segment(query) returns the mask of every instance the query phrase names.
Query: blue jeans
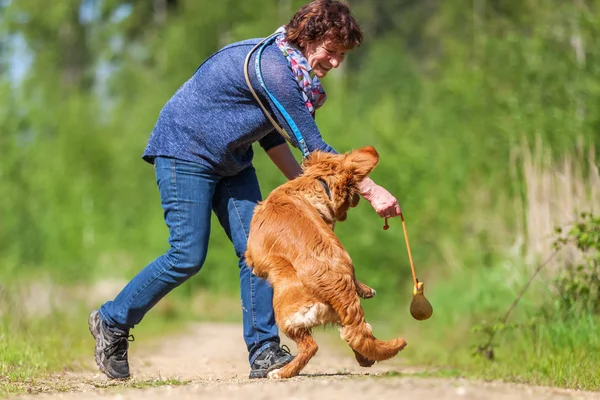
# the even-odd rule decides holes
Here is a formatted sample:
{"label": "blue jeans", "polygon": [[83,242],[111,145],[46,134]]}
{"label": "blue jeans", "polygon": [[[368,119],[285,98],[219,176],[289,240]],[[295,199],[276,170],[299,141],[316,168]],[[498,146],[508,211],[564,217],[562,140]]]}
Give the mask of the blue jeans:
{"label": "blue jeans", "polygon": [[203,165],[178,159],[158,157],[155,161],[155,172],[165,219],[170,235],[170,249],[139,272],[112,301],[106,302],[99,310],[101,319],[110,325],[126,329],[134,327],[154,305],[168,293],[198,272],[205,261],[209,242],[211,210],[215,212],[221,225],[232,242],[239,262],[244,337],[249,353],[249,359],[251,364],[258,355],[273,342],[280,343],[272,305],[273,290],[268,282],[252,274],[244,259],[250,223],[254,208],[261,199],[261,194],[254,168],[250,166],[233,177],[221,177]]}

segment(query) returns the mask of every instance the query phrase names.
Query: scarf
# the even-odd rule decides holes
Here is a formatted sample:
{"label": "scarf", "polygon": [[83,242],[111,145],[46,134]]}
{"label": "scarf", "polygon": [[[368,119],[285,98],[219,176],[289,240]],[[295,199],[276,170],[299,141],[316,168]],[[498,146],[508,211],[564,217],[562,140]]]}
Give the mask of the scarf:
{"label": "scarf", "polygon": [[285,25],[277,29],[278,34],[275,39],[276,44],[290,63],[293,72],[296,77],[297,81],[302,93],[305,104],[310,113],[314,116],[315,110],[322,106],[328,97],[319,79],[313,72],[306,59],[300,50],[292,46],[285,38]]}

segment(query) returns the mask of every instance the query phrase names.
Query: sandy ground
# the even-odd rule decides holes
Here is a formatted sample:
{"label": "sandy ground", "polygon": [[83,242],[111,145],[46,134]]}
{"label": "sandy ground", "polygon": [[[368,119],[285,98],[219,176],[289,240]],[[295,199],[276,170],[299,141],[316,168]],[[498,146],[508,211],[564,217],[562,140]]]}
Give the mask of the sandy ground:
{"label": "sandy ground", "polygon": [[[241,326],[234,324],[210,324],[193,325],[185,334],[166,338],[156,344],[142,346],[134,342],[130,349],[130,362],[133,378],[125,382],[110,381],[93,366],[93,355],[90,354],[89,371],[73,373],[63,373],[30,387],[32,394],[9,397],[13,399],[65,400],[100,399],[162,400],[166,398],[179,399],[320,399],[484,399],[600,399],[600,393],[581,392],[497,382],[483,382],[460,379],[419,378],[403,375],[417,372],[402,366],[401,357],[363,369],[357,365],[350,349],[340,346],[341,339],[331,333],[317,333],[316,337],[320,347],[319,351],[300,376],[286,381],[256,380],[247,379],[249,371]],[[288,341],[284,341],[294,352],[296,348]],[[90,335],[90,353],[94,347]]]}

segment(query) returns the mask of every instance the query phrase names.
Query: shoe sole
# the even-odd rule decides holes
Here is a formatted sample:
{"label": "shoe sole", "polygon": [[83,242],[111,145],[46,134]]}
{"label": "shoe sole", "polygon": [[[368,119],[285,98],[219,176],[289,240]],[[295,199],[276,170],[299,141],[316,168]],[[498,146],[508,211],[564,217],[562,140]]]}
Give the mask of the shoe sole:
{"label": "shoe sole", "polygon": [[286,365],[293,360],[293,358],[287,362],[283,362],[275,364],[270,367],[266,370],[254,370],[250,372],[249,379],[259,379],[266,378],[268,377],[268,373],[274,370],[282,368]]}
{"label": "shoe sole", "polygon": [[90,315],[88,319],[88,324],[89,330],[94,339],[96,343],[94,349],[95,361],[101,372],[107,374],[106,370],[101,361],[101,352],[99,349],[99,342],[98,338],[99,332],[99,327],[96,321],[99,321],[98,313],[95,309]]}
{"label": "shoe sole", "polygon": [[98,315],[98,310],[93,310],[88,319],[88,324],[89,330],[91,334],[96,342],[94,350],[95,356],[95,361],[101,372],[111,379],[127,379],[131,375],[123,376],[115,376],[109,371],[105,368],[102,362],[102,357],[103,353],[100,349],[100,344],[98,339],[100,327],[99,326],[101,320]]}

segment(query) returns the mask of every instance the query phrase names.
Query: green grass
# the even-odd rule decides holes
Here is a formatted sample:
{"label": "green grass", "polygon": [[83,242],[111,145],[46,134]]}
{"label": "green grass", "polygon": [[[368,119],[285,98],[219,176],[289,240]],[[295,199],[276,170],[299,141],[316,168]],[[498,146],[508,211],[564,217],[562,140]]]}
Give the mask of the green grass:
{"label": "green grass", "polygon": [[447,368],[436,369],[430,370],[411,373],[407,373],[398,371],[391,371],[381,374],[374,376],[383,378],[390,377],[408,377],[431,378],[459,378],[464,376],[463,372],[457,369]]}
{"label": "green grass", "polygon": [[510,320],[516,327],[497,332],[493,340],[494,360],[490,360],[475,351],[478,346],[486,344],[490,336],[474,328],[486,323],[492,323],[502,318],[522,286],[505,282],[515,282],[515,270],[485,268],[456,275],[449,279],[433,280],[426,295],[434,307],[434,314],[430,320],[419,322],[410,319],[407,304],[404,312],[396,312],[397,320],[384,322],[380,320],[374,323],[375,334],[379,329],[385,336],[392,336],[398,333],[407,339],[408,345],[401,355],[409,365],[422,366],[427,368],[456,371],[468,378],[511,381],[537,385],[586,390],[600,390],[600,377],[597,373],[597,367],[600,363],[600,318],[593,316],[568,317],[555,313],[543,313],[539,310],[549,297],[546,288],[547,282],[539,281],[531,287],[519,304]]}
{"label": "green grass", "polygon": [[[93,367],[93,340],[88,330],[87,319],[90,311],[81,299],[73,299],[62,312],[54,310],[46,315],[27,316],[28,312],[23,304],[16,300],[21,292],[16,285],[9,292],[2,292],[2,301],[11,305],[10,311],[0,317],[0,396],[30,392],[37,393],[50,383],[51,391],[68,391],[70,385],[52,377],[53,374],[65,371],[81,371]],[[159,338],[181,332],[190,321],[214,320],[229,321],[239,321],[239,301],[224,298],[218,294],[201,292],[189,299],[185,295],[185,288],[181,293],[175,292],[168,296],[147,315],[142,323],[130,332],[136,337],[136,345],[150,345]],[[130,387],[142,387],[184,384],[168,380],[146,381],[137,381],[133,380],[125,386]]]}
{"label": "green grass", "polygon": [[32,382],[51,372],[61,371],[66,368],[77,368],[75,363],[86,349],[89,353],[89,342],[87,350],[84,346],[87,326],[83,324],[68,323],[63,314],[55,314],[50,316],[32,320],[25,320],[14,315],[6,316],[0,319],[0,329],[2,333],[0,337],[0,394],[5,395],[25,392],[27,388],[27,382]]}
{"label": "green grass", "polygon": [[[416,366],[425,371],[413,374],[395,373],[383,376],[452,377],[508,381],[585,390],[600,390],[600,377],[596,373],[600,360],[600,322],[597,317],[559,318],[555,309],[549,308],[551,297],[544,279],[536,280],[519,304],[509,322],[517,324],[517,328],[498,331],[493,342],[495,359],[491,361],[475,353],[474,348],[487,342],[485,333],[472,328],[497,321],[502,317],[528,277],[521,265],[480,267],[475,270],[454,271],[446,276],[432,276],[425,280],[425,293],[435,309],[432,318],[426,321],[414,321],[407,310],[411,297],[410,279],[396,290],[380,290],[374,299],[363,301],[367,319],[372,325],[376,336],[383,339],[402,335],[409,345],[397,358],[410,366]],[[14,307],[0,319],[0,395],[23,393],[36,387],[53,373],[68,370],[75,371],[89,368],[93,343],[87,328],[88,309],[74,302],[74,306],[62,312],[27,319],[25,310]],[[134,331],[138,345],[181,330],[191,320],[214,320],[239,321],[239,301],[226,293],[205,293],[188,299],[188,290],[184,289],[165,297]],[[161,380],[154,382],[129,382],[135,387],[186,384]],[[69,390],[57,383],[53,391]]]}
{"label": "green grass", "polygon": [[496,361],[478,360],[475,365],[479,365],[480,371],[475,370],[475,376],[483,376],[495,379],[504,379],[515,380],[526,383],[586,390],[600,390],[600,378],[597,373],[597,367],[600,363],[600,357],[597,353],[600,349],[600,341],[597,334],[600,324],[597,318],[587,317],[588,318],[550,319],[541,319],[539,323],[527,328],[518,329],[500,336],[496,348]]}
{"label": "green grass", "polygon": [[[0,327],[3,333],[0,339],[0,396],[42,391],[41,387],[47,386],[47,382],[51,382],[52,391],[69,391],[70,385],[52,378],[52,374],[64,371],[80,371],[88,369],[93,363],[93,349],[94,343],[87,328],[87,309],[72,313],[68,317],[56,313],[50,316],[15,325],[14,321],[8,322],[5,318],[0,321]],[[175,319],[162,313],[148,317],[146,322],[135,329],[139,345],[148,344],[160,337],[181,331],[188,321],[181,318]],[[170,380],[131,381],[126,387],[148,387],[181,384],[186,382],[177,382]]]}
{"label": "green grass", "polygon": [[163,378],[140,380],[133,379],[125,380],[111,380],[99,382],[85,379],[77,380],[63,380],[60,375],[41,375],[41,376],[23,381],[19,381],[15,382],[10,386],[10,390],[0,392],[0,397],[11,395],[29,393],[27,394],[55,393],[81,391],[82,386],[118,392],[124,389],[142,389],[169,386],[181,386],[189,384],[192,381],[186,380],[172,379],[161,379]]}
{"label": "green grass", "polygon": [[[539,385],[588,390],[600,390],[600,378],[596,373],[600,360],[599,320],[593,317],[560,320],[527,315],[535,308],[529,297],[536,297],[540,287],[533,288],[515,314],[515,322],[539,322],[519,328],[499,332],[494,342],[495,361],[490,361],[473,353],[475,347],[486,342],[487,337],[481,333],[472,331],[473,326],[480,324],[485,316],[490,321],[503,314],[517,289],[497,284],[499,277],[490,271],[482,271],[471,277],[486,290],[464,284],[469,280],[457,278],[444,281],[444,286],[432,280],[426,294],[434,306],[434,315],[430,320],[421,322],[413,321],[408,312],[408,304],[392,307],[401,303],[402,292],[393,294],[394,299],[378,298],[364,302],[376,335],[383,338],[393,336],[398,332],[407,339],[409,346],[400,356],[407,364],[426,368],[421,372],[408,374],[396,372],[382,376],[401,376],[446,378],[463,377],[476,379],[501,380]],[[3,318],[0,322],[3,334],[0,340],[0,391],[2,395],[23,393],[34,388],[51,373],[66,370],[80,370],[86,368],[81,361],[90,356],[93,343],[87,330],[87,310],[81,310],[68,315],[58,314],[30,321]],[[185,316],[185,305],[175,299],[168,302],[173,308],[181,307],[181,314],[164,313],[164,309],[151,314],[135,331],[136,336],[144,342],[180,330],[191,317],[197,318],[193,311]],[[126,387],[145,387],[186,384],[166,380],[130,382]],[[52,391],[69,390],[58,385]],[[385,319],[382,315],[393,315],[393,319]],[[381,310],[384,314],[375,310],[385,303]],[[395,310],[393,314],[388,312],[387,308]]]}
{"label": "green grass", "polygon": [[72,360],[75,355],[83,353],[83,338],[88,327],[84,324],[69,323],[65,316],[58,314],[33,320],[25,320],[16,318],[10,319],[4,318],[0,319],[0,328],[3,333],[0,337],[0,375],[11,380],[26,379],[39,372],[45,372],[64,368],[66,360]]}
{"label": "green grass", "polygon": [[139,389],[150,388],[165,386],[182,386],[191,382],[189,380],[169,379],[154,379],[152,380],[138,381],[134,381],[130,384],[126,385],[126,387],[131,388],[135,388]]}

